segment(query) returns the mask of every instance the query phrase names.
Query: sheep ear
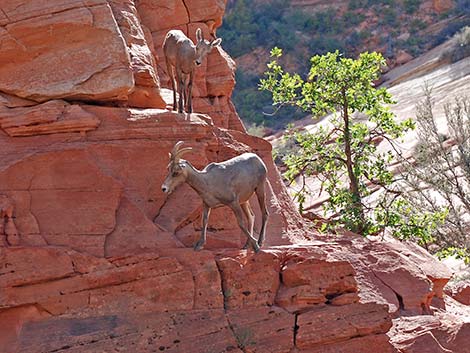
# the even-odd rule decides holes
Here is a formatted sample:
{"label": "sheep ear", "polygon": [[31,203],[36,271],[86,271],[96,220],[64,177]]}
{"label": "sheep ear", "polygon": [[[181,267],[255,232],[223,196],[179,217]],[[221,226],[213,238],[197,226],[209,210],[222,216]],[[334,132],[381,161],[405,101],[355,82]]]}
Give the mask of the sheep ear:
{"label": "sheep ear", "polygon": [[219,38],[215,39],[215,40],[211,42],[211,47],[215,47],[220,45],[222,41],[222,38]]}
{"label": "sheep ear", "polygon": [[196,38],[198,42],[203,41],[202,31],[201,28],[198,28],[196,31]]}

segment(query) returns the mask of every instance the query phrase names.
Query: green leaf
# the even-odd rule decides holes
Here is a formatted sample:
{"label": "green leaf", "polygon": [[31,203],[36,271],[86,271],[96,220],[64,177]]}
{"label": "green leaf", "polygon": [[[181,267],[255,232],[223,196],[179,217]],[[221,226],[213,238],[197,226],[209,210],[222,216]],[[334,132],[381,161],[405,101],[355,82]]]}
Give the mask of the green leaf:
{"label": "green leaf", "polygon": [[275,57],[277,58],[281,57],[283,53],[282,54],[282,49],[281,49],[277,47],[273,47],[275,48],[271,49],[270,54],[271,57]]}

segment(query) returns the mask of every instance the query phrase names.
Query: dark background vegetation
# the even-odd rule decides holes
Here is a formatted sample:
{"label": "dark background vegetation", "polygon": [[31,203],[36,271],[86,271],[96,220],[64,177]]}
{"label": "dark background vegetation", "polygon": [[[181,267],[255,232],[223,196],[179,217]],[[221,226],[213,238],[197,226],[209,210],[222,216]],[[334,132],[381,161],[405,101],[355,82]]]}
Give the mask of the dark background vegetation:
{"label": "dark background vegetation", "polygon": [[[305,75],[309,66],[309,58],[314,55],[338,50],[348,57],[355,57],[359,52],[378,50],[393,64],[399,51],[405,51],[415,57],[446,40],[464,26],[470,24],[470,0],[457,0],[452,10],[442,14],[431,13],[432,23],[428,17],[421,16],[420,7],[423,0],[350,0],[346,11],[329,8],[314,12],[291,6],[290,0],[273,0],[261,3],[251,0],[236,0],[228,3],[224,23],[217,33],[224,39],[224,47],[230,55],[236,59],[251,53],[254,49],[261,48],[265,49],[266,56],[265,61],[269,60],[269,50],[274,46],[282,48],[286,56],[290,58],[290,67],[300,74]],[[248,127],[262,126],[276,130],[284,129],[287,123],[305,116],[305,114],[292,108],[283,108],[272,115],[271,99],[269,93],[258,91],[258,85],[263,73],[239,66],[236,73],[237,84],[233,96],[233,100],[239,114]],[[436,23],[442,23],[433,31],[429,31],[429,25]]]}

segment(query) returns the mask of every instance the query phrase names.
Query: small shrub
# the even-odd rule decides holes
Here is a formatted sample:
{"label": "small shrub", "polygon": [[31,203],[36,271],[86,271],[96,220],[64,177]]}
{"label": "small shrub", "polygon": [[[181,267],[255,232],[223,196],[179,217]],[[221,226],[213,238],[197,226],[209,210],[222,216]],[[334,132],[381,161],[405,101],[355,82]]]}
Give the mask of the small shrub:
{"label": "small shrub", "polygon": [[244,327],[242,328],[236,328],[235,331],[235,337],[237,341],[239,348],[244,349],[251,345],[257,344],[254,340],[254,333],[252,329],[248,327]]}
{"label": "small shrub", "polygon": [[[299,153],[300,148],[294,139],[289,138],[286,134],[284,137],[278,144],[274,150],[273,148],[273,158],[276,164],[282,168],[285,172],[286,166],[284,160],[288,155],[292,154]],[[288,131],[292,131],[294,129],[292,125],[288,125]]]}
{"label": "small shrub", "polygon": [[252,124],[247,127],[247,133],[250,135],[259,137],[263,137],[265,134],[265,127],[262,125],[261,125]]}
{"label": "small shrub", "polygon": [[411,36],[405,41],[400,41],[397,43],[399,48],[403,49],[409,53],[413,56],[417,56],[422,53],[424,47],[426,43],[426,41],[423,37],[417,36]]}
{"label": "small shrub", "polygon": [[[444,105],[447,128],[448,132],[444,136],[440,130],[444,126],[434,115],[430,88],[425,88],[425,99],[417,105],[417,125],[418,145],[414,157],[417,163],[411,164],[406,160],[402,161],[405,172],[402,179],[407,183],[405,188],[407,199],[415,209],[426,212],[434,212],[438,210],[446,210],[447,214],[444,221],[436,227],[429,242],[430,247],[438,252],[438,256],[445,257],[451,255],[463,258],[469,255],[470,243],[469,228],[470,230],[470,198],[468,191],[470,184],[470,164],[468,158],[470,154],[470,97],[458,97],[450,104]],[[449,140],[456,145],[449,144]]]}
{"label": "small shrub", "polygon": [[394,4],[394,0],[369,0],[368,2],[368,6],[379,5],[379,6],[384,5],[392,5]]}
{"label": "small shrub", "polygon": [[365,20],[365,16],[362,14],[358,14],[351,11],[348,11],[343,14],[341,21],[343,22],[344,26],[348,28],[352,26],[356,26],[363,22]]}
{"label": "small shrub", "polygon": [[312,17],[312,30],[317,33],[326,34],[339,34],[343,33],[344,27],[341,22],[336,19],[336,11],[330,7],[329,9],[315,13]]}
{"label": "small shrub", "polygon": [[457,0],[455,5],[454,12],[457,15],[464,15],[469,16],[470,14],[470,0]]}
{"label": "small shrub", "polygon": [[456,33],[452,39],[452,47],[441,55],[441,59],[448,60],[453,63],[461,60],[469,56],[470,56],[470,27],[466,26]]}
{"label": "small shrub", "polygon": [[453,36],[460,30],[465,26],[466,26],[470,25],[470,24],[467,19],[467,21],[459,21],[451,22],[442,30],[436,35],[434,37],[432,41],[432,45],[435,46],[441,44]]}
{"label": "small shrub", "polygon": [[303,11],[298,9],[294,9],[293,11],[288,12],[284,15],[284,19],[286,23],[288,23],[294,28],[298,30],[309,30],[313,29],[314,23],[314,22],[311,15]]}
{"label": "small shrub", "polygon": [[346,51],[346,46],[341,40],[336,38],[333,36],[324,35],[326,36],[321,36],[313,38],[309,43],[309,52],[313,54],[319,55],[323,55],[327,53],[336,51],[337,50],[343,53]]}
{"label": "small shrub", "polygon": [[416,12],[419,7],[421,3],[421,0],[404,0],[403,5],[404,3],[405,11],[408,14],[412,14]]}
{"label": "small shrub", "polygon": [[368,0],[350,0],[348,5],[348,9],[350,10],[354,10],[363,8],[367,6],[368,4]]}
{"label": "small shrub", "polygon": [[450,257],[455,257],[456,259],[460,259],[464,261],[465,264],[470,265],[470,250],[466,248],[448,247],[437,252],[436,254],[439,259],[442,259]]}
{"label": "small shrub", "polygon": [[410,23],[409,28],[411,33],[412,32],[416,32],[424,29],[427,27],[427,23],[420,19],[413,19]]}
{"label": "small shrub", "polygon": [[467,27],[462,28],[454,37],[455,40],[457,45],[460,47],[466,47],[470,46],[470,26],[465,26]]}
{"label": "small shrub", "polygon": [[382,23],[391,26],[395,26],[398,24],[397,21],[397,14],[394,8],[390,7],[386,7],[388,8],[384,8],[381,12],[382,17],[383,15]]}

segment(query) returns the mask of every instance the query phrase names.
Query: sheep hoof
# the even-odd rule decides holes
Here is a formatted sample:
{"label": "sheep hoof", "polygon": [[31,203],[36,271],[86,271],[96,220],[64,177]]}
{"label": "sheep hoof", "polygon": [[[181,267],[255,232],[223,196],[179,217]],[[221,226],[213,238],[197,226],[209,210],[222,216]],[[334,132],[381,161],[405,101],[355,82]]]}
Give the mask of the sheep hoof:
{"label": "sheep hoof", "polygon": [[249,242],[246,242],[244,246],[243,245],[242,249],[245,250],[249,248]]}
{"label": "sheep hoof", "polygon": [[257,253],[260,251],[260,248],[256,242],[255,241],[253,248],[256,254]]}
{"label": "sheep hoof", "polygon": [[204,245],[205,244],[201,243],[198,242],[194,245],[193,249],[194,247],[194,251],[199,251],[203,249]]}

